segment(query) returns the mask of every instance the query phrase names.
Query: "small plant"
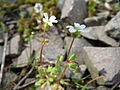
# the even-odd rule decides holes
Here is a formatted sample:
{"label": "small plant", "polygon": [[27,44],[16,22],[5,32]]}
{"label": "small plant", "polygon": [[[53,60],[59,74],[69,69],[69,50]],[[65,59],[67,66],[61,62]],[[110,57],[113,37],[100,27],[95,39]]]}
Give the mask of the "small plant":
{"label": "small plant", "polygon": [[[39,87],[44,88],[47,86],[53,86],[55,88],[60,88],[62,84],[63,85],[69,85],[71,80],[66,78],[65,79],[65,74],[66,70],[68,67],[72,69],[72,71],[76,73],[76,72],[80,72],[80,70],[79,63],[75,61],[76,57],[76,54],[74,54],[70,56],[69,56],[71,49],[72,46],[75,39],[76,38],[80,36],[80,32],[84,32],[85,30],[86,25],[85,27],[85,25],[81,25],[78,23],[74,23],[74,26],[66,26],[67,29],[68,27],[68,31],[72,34],[73,38],[73,39],[70,45],[67,57],[65,63],[65,65],[62,65],[61,62],[63,62],[64,58],[64,56],[59,56],[57,62],[55,64],[49,65],[44,64],[44,62],[42,58],[42,53],[44,46],[46,42],[45,40],[46,40],[44,36],[44,39],[42,41],[42,46],[40,50],[40,58],[39,58],[35,60],[33,65],[36,67],[38,74],[37,72],[36,77],[38,80],[35,84],[36,88],[37,87],[41,86]],[[51,16],[50,19],[47,13],[42,12],[41,13],[41,8],[38,8],[36,10],[36,6],[35,4],[35,9],[37,14],[42,15],[43,19],[38,19],[39,17],[38,15],[36,19],[40,21],[37,22],[44,24],[44,28],[46,28],[42,30],[44,30],[44,34],[45,36],[46,29],[50,27],[51,26],[53,26],[53,23],[57,23],[59,21],[57,21],[55,16]],[[37,5],[41,7],[41,3]],[[38,9],[39,9],[40,9],[39,11]]]}
{"label": "small plant", "polygon": [[88,0],[88,16],[90,17],[94,15],[96,11],[96,9],[97,3],[93,0]]}
{"label": "small plant", "polygon": [[119,11],[120,9],[120,1],[118,0],[117,0],[113,6],[113,10]]}

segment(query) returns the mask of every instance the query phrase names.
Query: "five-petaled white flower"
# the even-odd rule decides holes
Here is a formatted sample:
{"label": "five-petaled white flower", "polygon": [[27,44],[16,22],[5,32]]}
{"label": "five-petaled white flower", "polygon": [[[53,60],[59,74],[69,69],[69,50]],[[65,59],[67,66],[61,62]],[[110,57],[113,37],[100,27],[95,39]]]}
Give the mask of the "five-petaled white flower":
{"label": "five-petaled white flower", "polygon": [[49,18],[47,13],[44,13],[44,17],[46,18],[42,18],[44,19],[42,20],[50,26],[53,26],[53,23],[57,23],[59,21],[55,20],[57,18],[54,16],[52,16]]}
{"label": "five-petaled white flower", "polygon": [[84,24],[80,25],[79,23],[74,23],[74,26],[73,26],[70,25],[65,27],[68,28],[69,32],[73,33],[77,31],[84,32],[85,32],[85,30],[86,26]]}
{"label": "five-petaled white flower", "polygon": [[36,3],[34,7],[35,12],[38,13],[42,12],[43,7],[42,4],[38,3]]}

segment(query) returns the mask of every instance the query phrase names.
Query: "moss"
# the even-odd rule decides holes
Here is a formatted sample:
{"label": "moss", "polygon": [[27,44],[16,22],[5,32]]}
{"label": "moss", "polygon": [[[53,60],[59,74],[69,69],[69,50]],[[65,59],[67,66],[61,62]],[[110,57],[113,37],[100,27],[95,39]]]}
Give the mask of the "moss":
{"label": "moss", "polygon": [[88,0],[88,12],[89,16],[93,16],[94,15],[96,11],[97,3],[93,0]]}

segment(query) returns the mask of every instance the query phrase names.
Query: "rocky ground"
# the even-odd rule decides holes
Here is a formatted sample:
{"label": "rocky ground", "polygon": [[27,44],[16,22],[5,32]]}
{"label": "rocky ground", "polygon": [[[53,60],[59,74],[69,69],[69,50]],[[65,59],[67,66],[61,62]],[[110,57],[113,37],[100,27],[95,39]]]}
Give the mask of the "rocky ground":
{"label": "rocky ground", "polygon": [[[115,0],[105,0],[102,4],[98,2],[98,7],[99,11],[95,11],[97,12],[91,17],[88,17],[87,2],[86,0],[59,0],[57,4],[57,6],[60,10],[61,12],[60,19],[59,23],[50,28],[47,32],[46,38],[50,41],[45,45],[43,53],[46,62],[51,63],[55,63],[57,59],[56,60],[56,56],[61,55],[66,55],[67,51],[68,51],[69,45],[72,39],[71,35],[68,33],[64,33],[66,29],[64,27],[66,23],[72,24],[75,22],[77,22],[81,24],[83,23],[87,25],[86,32],[82,32],[80,38],[75,39],[70,55],[71,55],[76,52],[77,56],[76,61],[80,63],[81,71],[81,73],[73,74],[71,75],[69,68],[66,72],[66,77],[68,77],[69,78],[73,76],[79,79],[90,74],[92,75],[85,81],[88,81],[95,78],[101,76],[105,76],[102,78],[98,79],[89,85],[88,88],[91,90],[120,90],[120,11],[118,10],[112,10],[110,6],[111,6],[116,3]],[[1,29],[0,32],[0,63],[2,67],[2,59],[5,53],[6,57],[5,61],[4,74],[3,81],[1,85],[1,88],[6,85],[11,83],[11,85],[5,86],[8,88],[4,90],[12,90],[12,89],[14,85],[13,81],[19,82],[26,74],[30,69],[31,65],[30,64],[32,61],[29,60],[34,51],[36,52],[35,57],[39,57],[39,49],[41,48],[41,44],[39,40],[39,39],[43,38],[43,34],[41,33],[36,34],[34,38],[27,42],[23,42],[19,33],[16,32],[17,27],[19,23],[18,22],[18,17],[13,14],[8,12],[2,15],[1,13],[0,17],[4,19],[4,22],[7,28],[12,31],[8,34],[6,53],[4,52],[5,46],[4,47],[5,41],[6,33],[3,33]],[[25,84],[26,83],[30,82],[34,79],[31,74],[30,76],[25,79],[21,86]],[[31,11],[33,7],[29,7],[24,10],[23,12],[22,10],[21,15],[24,15]],[[26,70],[22,75],[17,73],[23,72],[25,68],[27,68],[27,72]],[[66,90],[75,90],[68,87],[67,88]],[[32,46],[29,46],[31,42]],[[7,0],[10,1],[11,3],[11,0]],[[34,72],[34,70],[31,71]],[[17,0],[12,0],[15,1]],[[44,89],[47,90],[49,89]]]}

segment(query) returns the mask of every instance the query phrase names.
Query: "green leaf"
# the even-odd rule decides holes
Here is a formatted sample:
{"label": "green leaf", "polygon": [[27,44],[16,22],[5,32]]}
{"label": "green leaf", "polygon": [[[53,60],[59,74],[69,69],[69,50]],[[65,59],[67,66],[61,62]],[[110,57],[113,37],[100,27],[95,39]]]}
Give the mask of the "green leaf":
{"label": "green leaf", "polygon": [[51,82],[55,81],[54,80],[54,78],[51,77],[47,79],[50,81]]}
{"label": "green leaf", "polygon": [[75,60],[76,58],[76,54],[74,54],[70,56],[69,60]]}
{"label": "green leaf", "polygon": [[51,72],[53,68],[53,67],[49,65],[47,71],[47,72]]}
{"label": "green leaf", "polygon": [[64,60],[64,56],[63,55],[59,57],[59,61],[62,62]]}
{"label": "green leaf", "polygon": [[73,72],[77,73],[81,71],[80,68],[78,68],[78,67],[74,69]]}
{"label": "green leaf", "polygon": [[61,71],[62,72],[60,64],[56,64],[55,67],[55,73],[58,75],[60,75]]}
{"label": "green leaf", "polygon": [[46,80],[47,79],[42,79],[38,80],[35,84],[36,87],[38,87],[42,85]]}
{"label": "green leaf", "polygon": [[66,64],[68,67],[72,67],[74,68],[78,65],[76,63],[68,63]]}
{"label": "green leaf", "polygon": [[38,74],[37,73],[36,78],[38,78],[42,75]]}
{"label": "green leaf", "polygon": [[65,85],[69,85],[69,83],[62,79],[61,78],[60,83]]}

